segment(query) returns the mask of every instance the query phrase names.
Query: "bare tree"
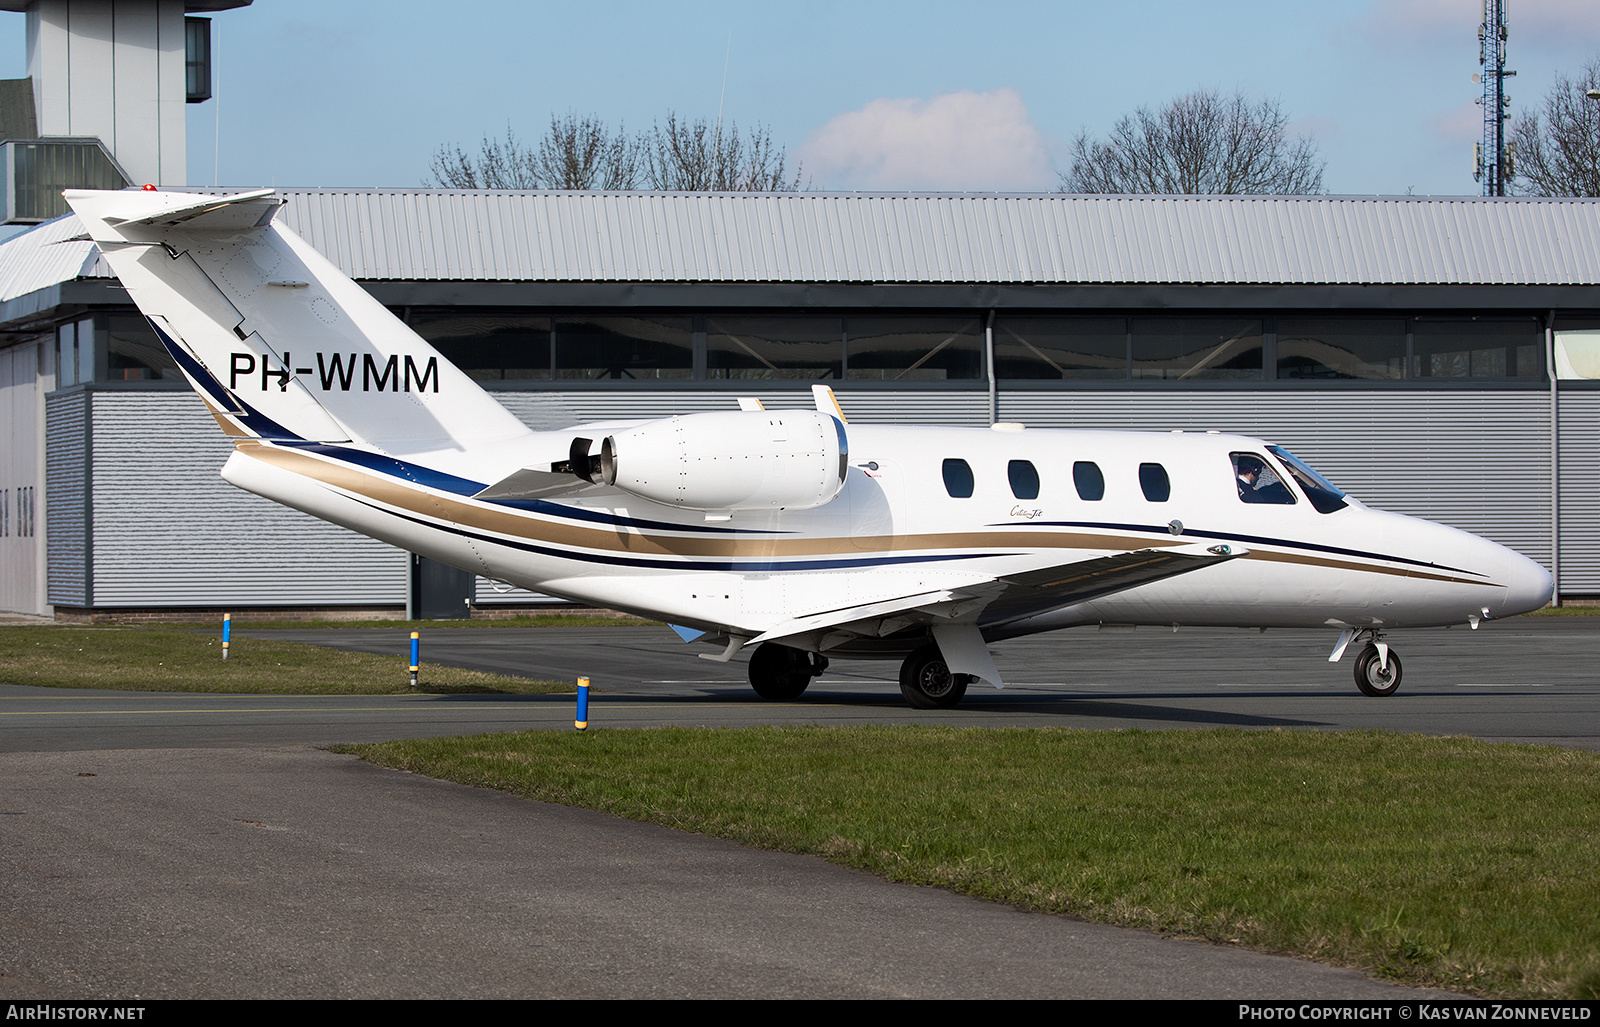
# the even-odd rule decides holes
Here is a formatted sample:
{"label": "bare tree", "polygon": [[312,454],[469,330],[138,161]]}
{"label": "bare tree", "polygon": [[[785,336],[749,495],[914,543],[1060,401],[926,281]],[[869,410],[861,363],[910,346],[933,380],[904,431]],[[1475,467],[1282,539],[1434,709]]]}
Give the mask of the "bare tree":
{"label": "bare tree", "polygon": [[1074,140],[1071,171],[1062,174],[1060,191],[1084,193],[1282,194],[1320,194],[1325,163],[1308,137],[1287,137],[1288,118],[1274,99],[1252,105],[1240,91],[1226,98],[1214,90],[1202,90],[1180,97],[1156,112],[1142,106],[1133,115],[1121,117],[1106,140],[1091,139],[1085,131]]}
{"label": "bare tree", "polygon": [[621,127],[613,134],[606,125],[593,115],[579,117],[570,112],[563,118],[552,117],[549,130],[540,143],[532,165],[548,189],[625,190],[637,188],[639,180],[640,147]]}
{"label": "bare tree", "polygon": [[534,147],[523,147],[508,126],[504,142],[485,137],[477,155],[469,155],[458,146],[440,147],[430,162],[431,184],[452,188],[523,189],[630,189],[638,187],[641,145],[620,128],[614,134],[597,116],[568,113],[564,117],[552,116],[549,128]]}
{"label": "bare tree", "polygon": [[1516,123],[1512,135],[1516,150],[1516,177],[1513,182],[1516,192],[1528,195],[1600,197],[1600,100],[1589,98],[1588,92],[1600,89],[1600,56],[1587,63],[1576,81],[1559,74],[1544,101],[1542,118],[1538,112],[1525,113]]}
{"label": "bare tree", "polygon": [[726,131],[701,119],[692,123],[679,121],[674,112],[668,112],[665,127],[658,123],[643,141],[645,173],[652,189],[679,191],[794,191],[800,188],[800,172],[798,167],[791,178],[786,167],[786,151],[773,142],[769,130],[759,126],[742,138],[733,124]]}

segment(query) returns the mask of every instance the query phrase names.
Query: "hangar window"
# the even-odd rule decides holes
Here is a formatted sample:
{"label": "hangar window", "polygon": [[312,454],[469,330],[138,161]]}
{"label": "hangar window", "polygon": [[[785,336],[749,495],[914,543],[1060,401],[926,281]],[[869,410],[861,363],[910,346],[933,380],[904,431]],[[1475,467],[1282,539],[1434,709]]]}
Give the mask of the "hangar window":
{"label": "hangar window", "polygon": [[1169,500],[1171,490],[1169,477],[1163,466],[1158,463],[1140,463],[1139,468],[1139,480],[1141,489],[1148,502],[1163,503]]}
{"label": "hangar window", "polygon": [[1087,501],[1099,501],[1103,499],[1105,491],[1105,483],[1103,474],[1096,463],[1088,461],[1078,461],[1073,464],[1073,477],[1076,490],[1081,499]]}
{"label": "hangar window", "polygon": [[1264,378],[1262,320],[1221,317],[1137,317],[1131,319],[1132,355],[1132,375],[1133,379],[1258,381]]}
{"label": "hangar window", "polygon": [[974,494],[975,482],[972,470],[966,460],[955,458],[948,458],[943,461],[942,470],[944,484],[948,494],[954,498],[969,498]]}
{"label": "hangar window", "polygon": [[843,322],[839,317],[735,317],[711,316],[706,319],[706,375],[711,380],[835,380],[842,377],[844,350]]}
{"label": "hangar window", "polygon": [[597,316],[585,318],[560,318],[554,325],[552,342],[554,377],[559,380],[686,380],[694,377],[692,320],[687,317],[619,317]]}
{"label": "hangar window", "polygon": [[1127,320],[1121,317],[998,317],[994,327],[994,346],[996,373],[998,378],[1085,380],[1126,379],[1128,375]]}
{"label": "hangar window", "polygon": [[1040,491],[1040,480],[1035,466],[1028,460],[1013,460],[1008,463],[1008,479],[1014,498],[1025,500],[1037,499]]}
{"label": "hangar window", "polygon": [[850,317],[845,322],[847,333],[846,378],[850,380],[872,380],[906,382],[979,379],[983,377],[984,329],[979,318],[923,317]]}
{"label": "hangar window", "polygon": [[1396,380],[1405,378],[1407,342],[1406,321],[1400,317],[1331,317],[1280,317],[1277,322],[1277,378],[1293,380],[1332,380],[1341,379]]}
{"label": "hangar window", "polygon": [[551,317],[529,314],[519,308],[412,308],[409,326],[469,377],[479,381],[551,380]]}
{"label": "hangar window", "polygon": [[1543,330],[1539,320],[1531,317],[1516,319],[1471,319],[1418,318],[1413,321],[1412,378],[1539,378],[1542,373]]}

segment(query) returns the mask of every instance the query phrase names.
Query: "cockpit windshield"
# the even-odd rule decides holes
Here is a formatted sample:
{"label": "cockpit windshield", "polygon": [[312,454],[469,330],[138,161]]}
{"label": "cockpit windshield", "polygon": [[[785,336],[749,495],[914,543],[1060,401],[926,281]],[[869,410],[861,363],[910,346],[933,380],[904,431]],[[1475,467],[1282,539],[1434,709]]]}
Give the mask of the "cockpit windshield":
{"label": "cockpit windshield", "polygon": [[1230,453],[1240,500],[1252,504],[1293,505],[1296,501],[1293,493],[1282,480],[1280,474],[1259,455],[1245,452]]}
{"label": "cockpit windshield", "polygon": [[1268,450],[1282,463],[1307,496],[1312,505],[1318,512],[1326,514],[1345,508],[1348,504],[1344,493],[1311,467],[1280,446],[1267,446]]}

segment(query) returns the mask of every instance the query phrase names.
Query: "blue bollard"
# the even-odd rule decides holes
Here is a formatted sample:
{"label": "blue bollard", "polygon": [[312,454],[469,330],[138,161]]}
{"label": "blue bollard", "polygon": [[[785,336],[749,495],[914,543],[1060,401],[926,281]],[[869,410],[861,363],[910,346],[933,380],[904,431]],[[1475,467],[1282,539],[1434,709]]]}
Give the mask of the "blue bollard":
{"label": "blue bollard", "polygon": [[419,632],[413,631],[410,636],[410,685],[414,688],[418,687],[419,654]]}
{"label": "blue bollard", "polygon": [[223,622],[222,645],[222,659],[225,660],[229,657],[229,650],[231,630],[231,614],[224,614]]}
{"label": "blue bollard", "polygon": [[586,730],[588,722],[588,706],[590,682],[588,677],[580,677],[578,681],[578,689],[577,712],[574,724],[578,731]]}

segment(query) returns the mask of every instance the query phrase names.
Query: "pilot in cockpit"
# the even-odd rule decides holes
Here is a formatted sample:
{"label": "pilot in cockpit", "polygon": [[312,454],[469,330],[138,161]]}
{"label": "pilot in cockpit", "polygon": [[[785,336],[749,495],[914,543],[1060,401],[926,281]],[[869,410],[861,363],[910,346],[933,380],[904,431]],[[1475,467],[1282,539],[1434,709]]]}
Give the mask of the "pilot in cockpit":
{"label": "pilot in cockpit", "polygon": [[1294,498],[1282,481],[1265,464],[1260,458],[1250,454],[1236,453],[1232,455],[1240,500],[1247,503],[1284,505],[1294,503]]}

